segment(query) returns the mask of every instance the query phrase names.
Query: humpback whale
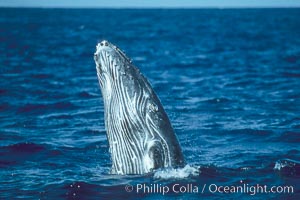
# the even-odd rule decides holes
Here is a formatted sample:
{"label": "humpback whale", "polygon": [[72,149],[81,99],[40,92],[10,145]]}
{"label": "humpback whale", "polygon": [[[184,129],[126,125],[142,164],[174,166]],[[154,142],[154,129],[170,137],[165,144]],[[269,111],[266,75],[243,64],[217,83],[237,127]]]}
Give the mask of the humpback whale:
{"label": "humpback whale", "polygon": [[105,40],[97,44],[94,58],[96,65],[96,69],[104,104],[105,127],[108,141],[112,164],[111,171],[112,174],[143,174],[151,172],[156,169],[170,167],[182,167],[184,164],[184,159],[179,142],[172,127],[169,119],[159,99],[148,81],[132,63],[125,53],[116,46]]}

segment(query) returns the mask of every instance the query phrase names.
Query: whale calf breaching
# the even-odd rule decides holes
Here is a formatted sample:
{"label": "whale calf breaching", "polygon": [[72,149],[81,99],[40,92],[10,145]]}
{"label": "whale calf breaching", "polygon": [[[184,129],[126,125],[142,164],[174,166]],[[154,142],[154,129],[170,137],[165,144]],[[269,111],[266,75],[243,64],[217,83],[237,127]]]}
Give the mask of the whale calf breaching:
{"label": "whale calf breaching", "polygon": [[132,63],[131,61],[119,48],[107,41],[103,41],[97,45],[94,57],[98,78],[104,103],[105,126],[108,140],[112,163],[111,174],[142,174],[151,172],[155,169],[170,167],[182,167],[184,164],[184,159],[181,148],[167,115],[160,101],[147,80]]}

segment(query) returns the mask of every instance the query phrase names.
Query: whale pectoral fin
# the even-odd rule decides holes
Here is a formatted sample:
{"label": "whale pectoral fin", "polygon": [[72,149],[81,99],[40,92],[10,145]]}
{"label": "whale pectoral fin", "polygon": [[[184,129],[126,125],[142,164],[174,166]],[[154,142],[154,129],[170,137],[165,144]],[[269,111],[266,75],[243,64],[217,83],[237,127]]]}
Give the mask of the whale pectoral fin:
{"label": "whale pectoral fin", "polygon": [[152,170],[155,169],[156,169],[160,168],[164,166],[164,157],[162,149],[159,145],[155,145],[151,146],[151,147],[148,152],[150,159],[152,160],[153,166]]}

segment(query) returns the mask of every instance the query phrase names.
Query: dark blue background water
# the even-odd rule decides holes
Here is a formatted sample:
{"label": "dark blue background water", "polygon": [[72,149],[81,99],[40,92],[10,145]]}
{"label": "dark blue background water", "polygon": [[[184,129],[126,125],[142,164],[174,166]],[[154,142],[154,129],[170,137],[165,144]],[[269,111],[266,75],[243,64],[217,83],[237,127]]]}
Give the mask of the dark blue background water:
{"label": "dark blue background water", "polygon": [[[295,167],[274,169],[276,162],[280,165],[280,160],[287,159],[300,160],[300,9],[269,9],[219,10],[215,9],[201,10],[117,10],[17,9],[0,9],[0,173],[0,199],[18,198],[39,199],[102,199],[135,198],[156,199],[169,198],[184,199],[188,198],[237,199],[299,199],[299,168]],[[106,39],[117,45],[126,52],[149,80],[160,98],[167,112],[179,138],[187,163],[193,166],[201,166],[200,175],[187,178],[162,180],[151,175],[143,176],[123,176],[109,175],[110,160],[104,126],[103,105],[97,79],[93,57],[95,46],[101,39]],[[214,183],[220,185],[239,185],[241,180],[250,185],[294,185],[294,194],[259,194],[252,196],[248,194],[212,194],[207,191],[203,194],[145,194],[127,193],[124,189],[125,184],[154,183],[165,185],[192,183],[199,186]]]}

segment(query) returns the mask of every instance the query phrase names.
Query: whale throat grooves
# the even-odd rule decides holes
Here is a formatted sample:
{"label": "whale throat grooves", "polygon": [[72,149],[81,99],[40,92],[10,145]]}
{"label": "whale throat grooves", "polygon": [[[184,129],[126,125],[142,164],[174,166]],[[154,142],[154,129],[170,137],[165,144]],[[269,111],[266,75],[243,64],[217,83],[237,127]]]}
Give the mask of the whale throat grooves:
{"label": "whale throat grooves", "polygon": [[160,101],[147,80],[131,62],[129,58],[118,48],[107,41],[103,41],[96,46],[98,47],[94,56],[99,83],[101,89],[104,105],[105,124],[111,157],[112,163],[111,173],[116,174],[142,174],[147,173],[159,168],[170,167],[178,167],[183,166],[184,161],[180,146],[169,119],[160,102]]}

